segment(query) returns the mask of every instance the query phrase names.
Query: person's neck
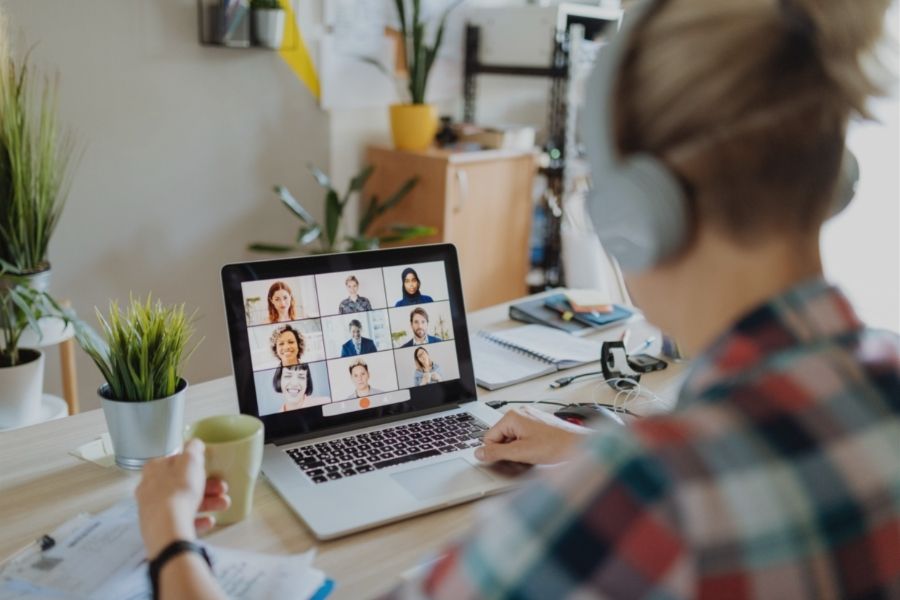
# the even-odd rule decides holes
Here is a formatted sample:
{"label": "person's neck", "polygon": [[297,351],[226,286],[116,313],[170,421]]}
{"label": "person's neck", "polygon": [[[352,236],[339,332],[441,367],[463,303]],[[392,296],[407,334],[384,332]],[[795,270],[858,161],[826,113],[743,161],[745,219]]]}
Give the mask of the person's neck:
{"label": "person's neck", "polygon": [[676,266],[660,268],[666,280],[660,287],[660,294],[668,308],[663,309],[667,316],[659,324],[678,341],[691,356],[696,356],[707,348],[745,314],[800,282],[823,275],[817,236],[796,237],[792,239],[781,236],[746,247],[737,245],[725,236],[714,232],[703,234],[684,258],[678,260]]}
{"label": "person's neck", "polygon": [[350,300],[354,302],[357,301],[358,297],[358,294],[350,294],[349,296]]}

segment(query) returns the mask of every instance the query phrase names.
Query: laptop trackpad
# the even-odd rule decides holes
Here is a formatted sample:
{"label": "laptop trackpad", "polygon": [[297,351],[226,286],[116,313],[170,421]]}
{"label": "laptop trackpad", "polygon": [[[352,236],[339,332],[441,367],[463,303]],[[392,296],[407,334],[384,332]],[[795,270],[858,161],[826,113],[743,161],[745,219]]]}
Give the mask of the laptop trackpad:
{"label": "laptop trackpad", "polygon": [[391,475],[398,483],[420,500],[425,500],[485,485],[491,482],[492,478],[463,459],[454,459],[400,472]]}

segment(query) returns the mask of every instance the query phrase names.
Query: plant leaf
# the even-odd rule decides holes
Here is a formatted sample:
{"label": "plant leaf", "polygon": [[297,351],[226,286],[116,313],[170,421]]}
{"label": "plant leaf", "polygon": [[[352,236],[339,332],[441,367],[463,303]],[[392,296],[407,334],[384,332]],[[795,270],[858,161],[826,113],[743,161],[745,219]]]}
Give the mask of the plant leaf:
{"label": "plant leaf", "polygon": [[377,195],[373,195],[367,204],[365,210],[360,218],[358,225],[358,234],[363,237],[377,215],[377,210],[378,200]]}
{"label": "plant leaf", "polygon": [[379,61],[371,57],[360,55],[356,57],[361,61],[371,65],[377,68],[380,72],[393,81],[395,77],[393,73],[383,64]]}
{"label": "plant leaf", "polygon": [[379,245],[379,240],[376,238],[361,236],[358,237],[348,237],[347,240],[351,243],[349,250],[352,251],[360,251],[377,249]]}
{"label": "plant leaf", "polygon": [[376,216],[379,216],[397,205],[417,184],[419,180],[418,175],[405,181],[397,191],[376,208]]}
{"label": "plant leaf", "polygon": [[301,228],[298,232],[297,243],[301,245],[308,245],[320,237],[321,231],[320,227],[317,225],[312,227]]}
{"label": "plant leaf", "polygon": [[308,211],[297,201],[286,187],[277,185],[273,189],[283,204],[307,225],[316,225],[316,221]]}
{"label": "plant leaf", "polygon": [[327,190],[331,191],[333,189],[333,185],[330,177],[326,174],[320,169],[311,163],[308,163],[307,166],[313,175],[319,185]]}
{"label": "plant leaf", "polygon": [[390,243],[409,240],[434,235],[437,233],[436,228],[429,226],[416,226],[394,225],[389,228],[389,233],[380,234],[378,237],[379,242],[384,243]]}
{"label": "plant leaf", "polygon": [[374,166],[368,165],[351,180],[348,192],[349,193],[361,191],[364,186],[374,171]]}
{"label": "plant leaf", "polygon": [[334,249],[334,245],[343,208],[336,192],[331,188],[326,196],[326,226],[325,235],[326,249],[330,251]]}

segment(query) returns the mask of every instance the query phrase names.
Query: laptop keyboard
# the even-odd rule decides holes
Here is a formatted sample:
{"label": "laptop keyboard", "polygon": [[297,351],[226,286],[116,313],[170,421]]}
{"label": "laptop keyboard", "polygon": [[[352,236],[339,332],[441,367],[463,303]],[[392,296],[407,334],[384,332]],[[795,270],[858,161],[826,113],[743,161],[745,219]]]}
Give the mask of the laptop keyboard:
{"label": "laptop keyboard", "polygon": [[317,484],[349,477],[400,464],[450,453],[481,445],[484,433],[490,427],[467,412],[463,412],[391,427],[376,431],[285,450],[302,471]]}

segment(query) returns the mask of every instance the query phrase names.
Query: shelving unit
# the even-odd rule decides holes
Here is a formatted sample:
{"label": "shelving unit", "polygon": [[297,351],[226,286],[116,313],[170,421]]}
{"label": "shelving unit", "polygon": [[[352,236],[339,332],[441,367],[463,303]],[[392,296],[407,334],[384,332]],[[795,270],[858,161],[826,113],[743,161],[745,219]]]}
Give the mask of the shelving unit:
{"label": "shelving unit", "polygon": [[484,75],[499,75],[547,78],[551,83],[547,114],[547,139],[543,147],[548,159],[539,171],[548,181],[541,207],[543,214],[543,260],[537,265],[544,274],[542,283],[531,286],[533,292],[546,288],[564,285],[564,275],[562,267],[560,229],[564,199],[573,188],[567,161],[579,155],[576,136],[576,110],[580,103],[574,92],[573,82],[579,83],[589,69],[593,56],[585,50],[584,39],[599,36],[607,27],[618,25],[624,11],[617,8],[602,8],[562,3],[558,5],[552,52],[547,65],[516,65],[482,62],[480,58],[482,30],[479,26],[467,23],[465,36],[464,89],[464,119],[468,122],[475,122],[477,97],[477,78]]}

